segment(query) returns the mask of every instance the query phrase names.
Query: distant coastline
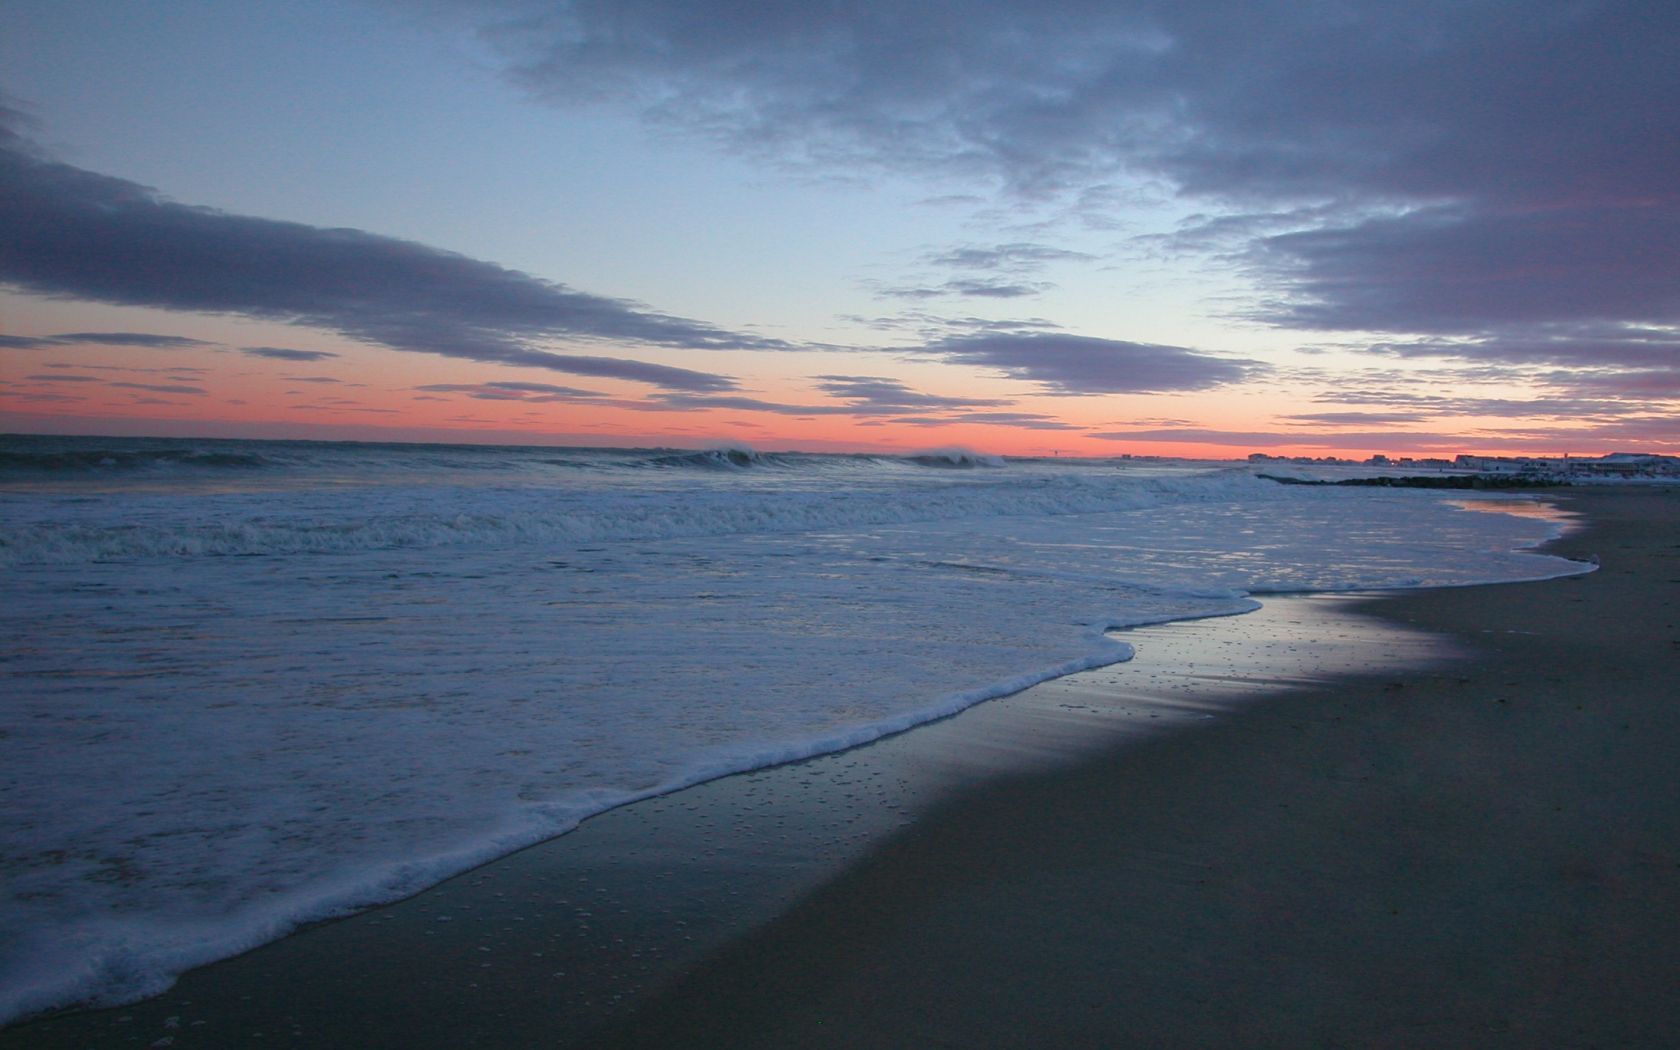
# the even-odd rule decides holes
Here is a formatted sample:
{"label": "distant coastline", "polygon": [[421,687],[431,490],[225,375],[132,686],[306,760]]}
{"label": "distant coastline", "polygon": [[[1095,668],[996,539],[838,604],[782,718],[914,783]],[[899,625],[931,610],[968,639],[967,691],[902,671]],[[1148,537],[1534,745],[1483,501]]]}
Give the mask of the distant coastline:
{"label": "distant coastline", "polygon": [[[1680,480],[1680,457],[1647,453],[1613,453],[1588,457],[1482,456],[1460,453],[1454,459],[1395,457],[1378,454],[1359,461],[1337,457],[1280,456],[1257,452],[1246,457],[1251,465],[1277,464],[1349,466],[1416,469],[1469,473],[1489,480],[1485,485],[1421,484],[1425,476],[1416,476],[1420,487],[1524,487],[1519,480],[1506,484],[1493,479],[1523,479],[1534,486],[1566,484],[1571,480],[1597,480],[1627,478]],[[1335,482],[1349,484],[1396,484],[1394,477],[1383,480]]]}
{"label": "distant coastline", "polygon": [[1548,475],[1454,474],[1386,476],[1366,477],[1332,480],[1300,478],[1260,473],[1256,477],[1286,485],[1380,487],[1468,490],[1499,489],[1525,489],[1566,487],[1574,484],[1570,479]]}

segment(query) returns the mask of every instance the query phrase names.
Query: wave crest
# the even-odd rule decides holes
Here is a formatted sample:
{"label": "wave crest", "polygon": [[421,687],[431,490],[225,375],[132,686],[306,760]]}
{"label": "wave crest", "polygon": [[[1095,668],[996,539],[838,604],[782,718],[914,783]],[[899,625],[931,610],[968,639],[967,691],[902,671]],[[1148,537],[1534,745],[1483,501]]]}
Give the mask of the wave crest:
{"label": "wave crest", "polygon": [[969,449],[954,446],[929,450],[901,457],[906,461],[922,466],[940,469],[1000,468],[1006,465],[1002,457],[985,454]]}
{"label": "wave crest", "polygon": [[256,453],[179,448],[147,449],[88,448],[38,452],[0,450],[0,475],[12,474],[35,477],[78,476],[96,473],[124,473],[176,468],[215,470],[246,470],[271,466],[274,462]]}
{"label": "wave crest", "polygon": [[[966,478],[935,486],[900,485],[856,491],[711,488],[657,493],[595,489],[567,493],[548,488],[524,490],[459,488],[385,490],[377,496],[325,493],[294,497],[282,508],[268,497],[238,495],[194,500],[189,509],[169,498],[129,500],[127,516],[119,524],[99,515],[97,505],[44,503],[30,521],[19,515],[0,529],[0,563],[65,562],[142,557],[242,556],[523,543],[594,543],[823,530],[971,518],[1060,515],[1112,511],[1239,498],[1266,501],[1300,498],[1317,490],[1275,486],[1239,473],[1170,479],[1132,480],[1110,475],[1062,478],[991,476]],[[744,470],[722,465],[701,469]]]}

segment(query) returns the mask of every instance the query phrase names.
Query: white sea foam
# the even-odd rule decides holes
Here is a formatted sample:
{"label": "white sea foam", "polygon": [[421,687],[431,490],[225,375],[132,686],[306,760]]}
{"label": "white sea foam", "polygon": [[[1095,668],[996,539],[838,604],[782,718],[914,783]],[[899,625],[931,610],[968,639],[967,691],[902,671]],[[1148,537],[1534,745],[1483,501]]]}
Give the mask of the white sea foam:
{"label": "white sea foam", "polygon": [[1260,592],[1458,584],[1559,575],[1580,567],[1523,551],[1557,528],[1538,519],[1463,512],[1430,492],[1287,487],[1253,479],[1245,470],[994,462],[988,470],[933,469],[915,460],[709,452],[401,448],[222,443],[183,449],[135,447],[8,448],[0,547],[6,558],[3,853],[8,867],[0,916],[0,1019],[74,1001],[115,1002],[158,991],[185,967],[246,949],[305,921],[406,894],[624,802],[721,775],[854,745],[1056,675],[1129,657],[1109,627],[1246,611]]}

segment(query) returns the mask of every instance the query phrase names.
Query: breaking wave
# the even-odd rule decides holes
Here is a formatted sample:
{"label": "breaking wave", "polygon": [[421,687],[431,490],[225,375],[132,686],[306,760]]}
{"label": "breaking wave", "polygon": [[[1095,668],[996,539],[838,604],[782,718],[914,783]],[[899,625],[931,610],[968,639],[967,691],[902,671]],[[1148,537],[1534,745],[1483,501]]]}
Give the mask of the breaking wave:
{"label": "breaking wave", "polygon": [[1003,458],[985,454],[962,448],[951,448],[936,449],[902,457],[906,461],[922,466],[943,469],[997,468],[1005,466],[1006,462]]}
{"label": "breaking wave", "polygon": [[192,448],[130,449],[108,448],[87,448],[36,452],[0,450],[0,476],[11,475],[39,476],[46,475],[80,476],[95,473],[113,473],[176,469],[229,470],[249,470],[277,465],[271,460],[256,453],[205,450]]}
{"label": "breaking wave", "polygon": [[[366,491],[352,501],[345,492],[297,493],[278,503],[271,494],[221,493],[196,496],[188,514],[172,495],[132,495],[122,521],[113,521],[95,505],[73,499],[20,507],[0,529],[0,563],[95,561],[139,557],[251,556],[539,543],[638,541],[826,530],[974,518],[985,519],[1105,512],[1241,498],[1260,501],[1300,499],[1313,490],[1290,490],[1256,481],[1242,472],[1227,472],[1181,478],[1137,480],[1114,475],[1009,477],[989,473],[936,486],[887,484],[857,489],[714,486],[655,492],[614,486],[555,488],[396,487]],[[748,469],[717,466],[716,471]]]}

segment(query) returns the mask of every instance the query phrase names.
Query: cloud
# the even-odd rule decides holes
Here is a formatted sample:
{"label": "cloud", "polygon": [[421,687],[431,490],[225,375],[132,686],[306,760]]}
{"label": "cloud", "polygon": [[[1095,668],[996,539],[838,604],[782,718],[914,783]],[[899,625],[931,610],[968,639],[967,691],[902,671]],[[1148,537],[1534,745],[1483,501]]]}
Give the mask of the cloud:
{"label": "cloud", "polygon": [[1039,382],[1052,391],[1064,394],[1154,393],[1205,389],[1250,378],[1265,369],[1258,361],[1220,357],[1177,346],[1138,343],[1050,332],[982,332],[939,339],[914,351],[952,362],[994,368],[1015,378]]}
{"label": "cloud", "polygon": [[[1556,395],[1527,398],[1481,396],[1471,392],[1449,394],[1429,393],[1414,389],[1372,387],[1356,390],[1324,393],[1312,399],[1319,402],[1380,406],[1393,414],[1434,418],[1446,416],[1527,419],[1587,420],[1596,417],[1607,420],[1627,415],[1631,407],[1643,408],[1648,394],[1635,407],[1622,398],[1624,377],[1636,387],[1641,383],[1670,390],[1680,388],[1680,371],[1651,373],[1614,371],[1594,372],[1565,371],[1539,377],[1537,381],[1558,391]],[[1464,385],[1449,375],[1442,377],[1427,375],[1416,377],[1419,383],[1447,388]],[[1305,420],[1345,415],[1348,423],[1357,423],[1357,412],[1312,414],[1285,418]],[[1368,413],[1376,417],[1388,413]]]}
{"label": "cloud", "polygon": [[[595,401],[607,397],[600,392],[552,384],[508,381],[474,384],[435,384],[420,386],[413,389],[428,393],[464,393],[476,399],[532,402]],[[434,398],[420,397],[415,400],[438,400]]]}
{"label": "cloud", "polygon": [[109,365],[90,363],[46,362],[45,367],[57,369],[89,371],[101,371],[161,375],[171,378],[195,377],[209,374],[209,369],[181,366],[153,367],[138,367]]}
{"label": "cloud", "polygon": [[681,349],[787,349],[787,344],[651,311],[635,303],[594,295],[436,248],[352,229],[329,229],[227,213],[168,201],[144,186],[44,159],[4,128],[0,133],[0,281],[31,292],[118,304],[197,312],[230,313],[315,327],[399,350],[587,375],[630,379],[681,390],[723,390],[736,385],[726,377],[611,358],[554,353],[536,345],[545,342],[625,343]]}
{"label": "cloud", "polygon": [[61,343],[112,346],[124,346],[171,349],[215,346],[210,342],[186,337],[126,332],[85,332],[64,334],[56,337]]}
{"label": "cloud", "polygon": [[118,388],[142,390],[154,393],[160,393],[184,395],[205,395],[206,391],[202,388],[188,385],[170,384],[155,384],[128,382],[110,382],[111,387]]}
{"label": "cloud", "polygon": [[[143,347],[147,348],[174,349],[209,347],[217,344],[185,337],[143,333],[121,332],[98,333],[84,332],[41,336],[22,337],[0,335],[0,348],[21,349],[55,348],[82,345]],[[0,205],[0,221],[3,221],[4,205]]]}
{"label": "cloud", "polygon": [[1010,299],[1030,297],[1055,287],[1047,282],[1023,282],[992,279],[956,278],[937,285],[875,285],[874,290],[877,297],[914,300],[960,296],[997,299]]}
{"label": "cloud", "polygon": [[1096,257],[1087,253],[1031,242],[1011,242],[988,247],[969,245],[925,253],[920,260],[921,266],[947,270],[966,271],[968,275],[922,279],[894,285],[876,283],[871,286],[878,297],[912,300],[964,296],[978,298],[1009,299],[1030,297],[1055,288],[1053,283],[1026,279],[1056,262],[1092,260]]}
{"label": "cloud", "polygon": [[1469,433],[1449,433],[1388,430],[1335,432],[1295,431],[1228,431],[1204,428],[1194,428],[1100,432],[1089,436],[1116,442],[1166,442],[1215,445],[1251,449],[1305,447],[1329,450],[1378,450],[1439,455],[1489,450],[1566,452],[1571,449],[1602,447],[1610,442],[1673,449],[1680,440],[1672,417],[1638,417],[1585,426],[1532,427]]}
{"label": "cloud", "polygon": [[944,286],[957,294],[974,297],[1004,299],[1022,298],[1038,294],[1055,286],[1045,282],[1020,282],[992,279],[968,278],[951,280]]}
{"label": "cloud", "polygon": [[331,352],[264,346],[239,348],[241,353],[262,358],[298,362],[310,362],[339,357],[340,355]]}
{"label": "cloud", "polygon": [[1680,96],[1670,69],[1677,28],[1671,7],[1659,1],[1583,4],[1568,0],[1395,4],[1350,0],[1331,9],[1284,0],[1046,0],[1032,5],[984,0],[933,5],[866,0],[840,5],[691,4],[685,0],[585,0],[556,6],[521,0],[462,0],[517,82],[545,100],[630,105],[649,119],[743,149],[826,163],[867,163],[904,170],[989,174],[1021,190],[1089,189],[1130,168],[1165,174],[1190,191],[1253,199],[1337,197],[1353,186],[1377,196],[1449,196],[1496,185],[1529,199],[1553,197],[1562,186],[1615,192],[1662,186],[1680,166],[1680,143],[1652,140],[1670,122]]}
{"label": "cloud", "polygon": [[927,263],[953,268],[1011,274],[1039,272],[1050,263],[1070,261],[1092,261],[1095,257],[1087,253],[1033,242],[1013,242],[987,247],[970,245],[933,253],[926,257]]}
{"label": "cloud", "polygon": [[776,402],[743,395],[701,395],[661,393],[639,406],[652,412],[673,408],[682,409],[722,409],[763,412],[796,417],[825,415],[835,416],[860,414],[852,405],[805,405]]}
{"label": "cloud", "polygon": [[1680,452],[1680,425],[1671,414],[1632,417],[1604,422],[1583,430],[1574,430],[1562,432],[1574,447],[1601,446],[1611,442],[1644,444]]}
{"label": "cloud", "polygon": [[[488,388],[531,394],[556,395],[576,397],[594,397],[605,396],[595,392],[553,384],[518,381],[498,381],[482,384]],[[442,389],[442,387],[432,386],[419,389]]]}
{"label": "cloud", "polygon": [[958,409],[1005,406],[1014,403],[1007,400],[943,396],[911,391],[902,381],[888,377],[836,375],[821,375],[816,377],[818,388],[828,395],[851,403],[854,411],[890,411],[910,409],[921,411],[932,409]]}
{"label": "cloud", "polygon": [[652,121],[755,152],[810,162],[994,174],[1024,186],[1056,182],[1090,165],[1109,146],[1062,148],[1097,128],[1097,121],[1075,115],[1083,97],[1122,59],[1143,59],[1159,42],[1147,19],[1085,3],[1076,14],[1062,4],[899,4],[880,0],[838,5],[685,4],[677,0],[577,3],[555,8],[510,1],[466,6],[484,15],[487,36],[506,54],[510,75],[540,97],[567,102],[629,102]]}
{"label": "cloud", "polygon": [[[1556,373],[1549,377],[1552,383],[1572,389],[1626,398],[1655,399],[1680,401],[1680,368],[1663,369],[1639,369],[1598,372],[1574,372]],[[1673,423],[1676,431],[1680,435],[1680,414]]]}
{"label": "cloud", "polygon": [[[1086,212],[1120,188],[1149,184],[1204,213],[1185,239],[1239,247],[1272,300],[1250,313],[1276,324],[1324,329],[1480,336],[1469,352],[1502,361],[1524,326],[1567,323],[1680,324],[1680,137],[1673,132],[1680,105],[1680,13],[1670,0],[1423,0],[1350,0],[1330,5],[1281,0],[962,0],[937,5],[865,0],[842,4],[694,4],[686,0],[460,0],[515,82],[553,104],[628,107],[654,125],[789,165],[850,173],[870,167],[927,177],[948,194],[953,175],[1020,200],[1076,200]],[[1031,253],[949,252],[947,266],[1033,262]],[[910,280],[887,290],[910,299],[965,293],[938,280]],[[990,286],[999,296],[1028,290],[1013,279]]]}
{"label": "cloud", "polygon": [[[1548,207],[1466,206],[1429,208],[1341,227],[1275,235],[1259,240],[1254,251],[1287,299],[1264,313],[1274,323],[1306,328],[1444,333],[1497,331],[1519,337],[1534,326],[1553,324],[1668,324],[1680,322],[1680,201],[1663,209],[1644,202],[1566,203]],[[1484,340],[1476,349],[1498,356],[1501,340]],[[1669,354],[1675,353],[1676,339],[1669,334]]]}
{"label": "cloud", "polygon": [[1056,431],[1084,431],[1084,427],[1066,423],[1049,416],[1033,413],[989,412],[969,412],[939,417],[908,417],[897,419],[896,423],[926,427],[939,427],[963,424],[1001,426],[1020,429]]}
{"label": "cloud", "polygon": [[1509,326],[1497,334],[1457,339],[1426,338],[1408,341],[1379,343],[1369,347],[1373,353],[1405,358],[1452,358],[1483,361],[1496,360],[1511,364],[1537,364],[1587,366],[1680,366],[1680,326],[1653,327],[1628,324],[1584,323],[1567,325]]}
{"label": "cloud", "polygon": [[1336,432],[1299,431],[1229,431],[1207,428],[1170,428],[1163,429],[1099,432],[1089,436],[1111,441],[1204,444],[1256,449],[1283,447],[1311,447],[1331,450],[1348,449],[1383,449],[1391,451],[1415,451],[1437,453],[1496,447],[1498,443],[1481,437],[1468,437],[1458,434],[1413,432],[1388,430]]}
{"label": "cloud", "polygon": [[859,426],[874,425],[889,419],[897,424],[926,427],[949,426],[963,423],[1054,430],[1082,430],[1039,413],[979,411],[1010,406],[1014,401],[934,395],[912,390],[896,379],[874,376],[826,375],[815,377],[819,389],[843,404],[791,404],[738,395],[657,394],[643,405],[647,408],[720,409],[763,412],[795,417],[842,416],[857,417]]}
{"label": "cloud", "polygon": [[1348,411],[1295,414],[1283,417],[1286,421],[1314,426],[1376,425],[1420,422],[1430,417],[1425,414],[1413,412],[1379,412]]}

